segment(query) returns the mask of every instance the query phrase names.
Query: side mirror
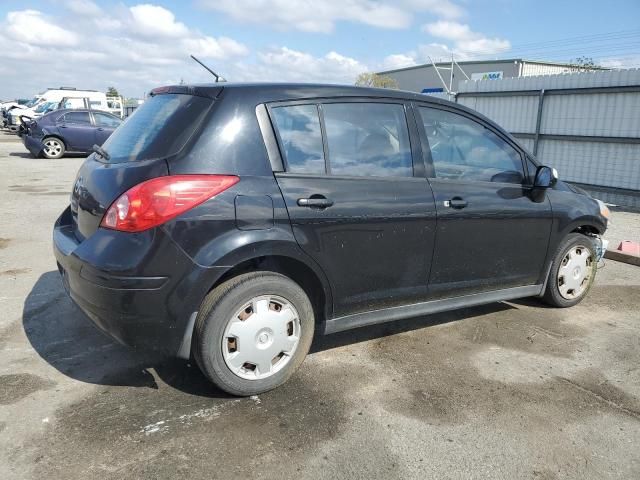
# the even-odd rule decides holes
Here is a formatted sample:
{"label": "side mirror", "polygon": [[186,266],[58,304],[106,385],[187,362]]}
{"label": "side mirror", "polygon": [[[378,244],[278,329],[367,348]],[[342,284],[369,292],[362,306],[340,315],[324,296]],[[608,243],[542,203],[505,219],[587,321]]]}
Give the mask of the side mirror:
{"label": "side mirror", "polygon": [[546,166],[539,166],[536,172],[534,183],[534,188],[539,188],[544,189],[553,187],[556,183],[558,179],[558,174],[555,168],[553,168]]}

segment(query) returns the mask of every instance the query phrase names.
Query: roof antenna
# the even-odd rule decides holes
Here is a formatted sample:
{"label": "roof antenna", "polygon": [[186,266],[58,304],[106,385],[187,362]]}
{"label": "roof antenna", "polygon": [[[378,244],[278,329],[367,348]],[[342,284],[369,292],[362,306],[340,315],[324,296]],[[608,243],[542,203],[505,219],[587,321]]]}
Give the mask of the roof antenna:
{"label": "roof antenna", "polygon": [[198,59],[193,55],[190,55],[190,57],[204,68],[214,76],[216,80],[215,81],[216,83],[221,82],[226,82],[226,79],[225,79],[221,76],[217,74]]}

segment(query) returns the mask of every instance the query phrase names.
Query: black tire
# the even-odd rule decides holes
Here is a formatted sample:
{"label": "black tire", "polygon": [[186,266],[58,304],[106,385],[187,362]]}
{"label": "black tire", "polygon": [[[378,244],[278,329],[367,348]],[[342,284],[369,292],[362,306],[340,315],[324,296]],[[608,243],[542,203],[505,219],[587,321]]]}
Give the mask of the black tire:
{"label": "black tire", "polygon": [[[205,297],[197,316],[194,329],[193,356],[203,373],[222,390],[235,396],[247,396],[260,394],[280,386],[296,371],[308,353],[313,338],[315,323],[312,305],[303,289],[289,278],[280,274],[262,271],[243,274],[233,278],[214,289]],[[252,299],[263,295],[276,295],[285,299],[297,310],[300,324],[300,332],[298,344],[287,364],[269,377],[261,379],[245,379],[235,374],[228,366],[223,356],[222,343],[227,325],[237,310]]]}
{"label": "black tire", "polygon": [[[596,246],[594,241],[588,236],[577,233],[570,233],[560,245],[557,251],[552,264],[543,298],[544,302],[552,306],[562,308],[570,307],[579,303],[584,299],[591,287],[595,279],[597,269],[596,252]],[[558,280],[559,270],[563,261],[568,252],[576,246],[581,246],[588,249],[591,255],[591,273],[586,287],[579,296],[572,299],[565,298],[561,293]]]}
{"label": "black tire", "polygon": [[[48,159],[57,159],[61,158],[64,154],[66,150],[66,146],[62,140],[56,137],[46,137],[42,142],[45,147],[42,151],[43,156]],[[48,143],[51,143],[51,148],[47,148],[49,147]],[[54,143],[58,147],[53,148]]]}

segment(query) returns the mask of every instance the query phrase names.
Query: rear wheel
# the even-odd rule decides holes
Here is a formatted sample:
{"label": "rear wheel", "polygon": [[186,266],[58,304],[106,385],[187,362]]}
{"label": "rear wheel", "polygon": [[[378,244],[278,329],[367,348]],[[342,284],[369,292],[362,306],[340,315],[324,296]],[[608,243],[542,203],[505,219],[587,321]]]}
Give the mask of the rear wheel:
{"label": "rear wheel", "polygon": [[234,395],[244,396],[258,394],[272,389],[284,383],[302,363],[310,347],[314,330],[313,308],[305,292],[292,280],[282,275],[270,272],[253,272],[236,277],[219,286],[207,295],[196,320],[193,349],[195,358],[203,373],[221,389]]}
{"label": "rear wheel", "polygon": [[595,245],[591,238],[581,234],[570,234],[561,245],[554,259],[549,276],[544,297],[545,302],[555,307],[569,307],[578,303],[584,298],[591,287],[595,278],[597,266]]}
{"label": "rear wheel", "polygon": [[45,158],[52,159],[59,159],[64,155],[65,151],[65,146],[63,141],[55,137],[48,137],[43,140],[44,147],[42,152]]}

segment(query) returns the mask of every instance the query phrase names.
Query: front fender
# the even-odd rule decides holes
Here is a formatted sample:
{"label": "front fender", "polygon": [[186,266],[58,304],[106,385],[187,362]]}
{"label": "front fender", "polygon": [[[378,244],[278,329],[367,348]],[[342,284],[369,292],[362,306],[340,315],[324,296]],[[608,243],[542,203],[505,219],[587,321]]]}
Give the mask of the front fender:
{"label": "front fender", "polygon": [[564,237],[573,231],[581,227],[588,226],[594,228],[600,235],[604,234],[607,228],[607,224],[605,220],[598,215],[583,215],[575,219],[564,225],[560,235]]}

